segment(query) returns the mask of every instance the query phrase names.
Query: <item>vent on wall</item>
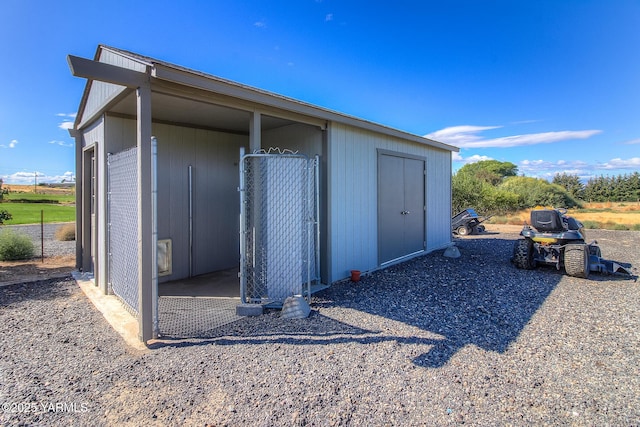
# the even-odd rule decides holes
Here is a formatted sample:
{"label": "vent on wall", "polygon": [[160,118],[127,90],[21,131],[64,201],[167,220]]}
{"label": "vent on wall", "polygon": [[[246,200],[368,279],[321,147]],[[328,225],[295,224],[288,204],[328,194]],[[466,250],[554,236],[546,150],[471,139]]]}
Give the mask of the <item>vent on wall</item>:
{"label": "vent on wall", "polygon": [[162,240],[158,240],[157,245],[157,256],[158,272],[158,276],[164,276],[172,274],[172,248],[171,239],[166,239]]}

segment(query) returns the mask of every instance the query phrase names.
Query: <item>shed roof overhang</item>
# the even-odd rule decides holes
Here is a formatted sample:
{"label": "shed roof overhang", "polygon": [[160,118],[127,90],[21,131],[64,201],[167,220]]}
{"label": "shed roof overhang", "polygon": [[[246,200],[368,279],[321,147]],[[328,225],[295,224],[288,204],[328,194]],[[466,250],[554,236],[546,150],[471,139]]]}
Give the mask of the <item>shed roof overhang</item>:
{"label": "shed roof overhang", "polygon": [[[111,47],[100,45],[94,61],[69,55],[68,60],[73,75],[89,79],[75,124],[77,129],[89,124],[90,118],[82,116],[92,79],[131,88],[124,91],[108,105],[108,112],[124,115],[135,115],[135,88],[143,84],[150,84],[152,92],[153,120],[193,125],[236,132],[248,132],[247,121],[249,112],[260,112],[264,116],[262,123],[263,129],[275,128],[292,123],[305,123],[324,128],[328,122],[337,122],[449,151],[460,151],[457,147],[304,102],[204,73]],[[146,73],[99,62],[101,50],[106,50],[146,66]]]}

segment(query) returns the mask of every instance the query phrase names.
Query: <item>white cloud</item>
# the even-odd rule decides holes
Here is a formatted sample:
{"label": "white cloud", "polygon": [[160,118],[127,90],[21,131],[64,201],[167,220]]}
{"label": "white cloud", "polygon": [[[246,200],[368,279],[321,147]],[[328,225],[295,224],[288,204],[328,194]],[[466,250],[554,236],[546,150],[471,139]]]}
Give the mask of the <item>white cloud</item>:
{"label": "white cloud", "polygon": [[523,160],[518,163],[518,168],[520,172],[533,172],[551,170],[557,171],[562,169],[565,173],[568,169],[574,170],[580,170],[588,168],[588,163],[579,160],[571,161],[559,160],[554,162],[542,160]]}
{"label": "white cloud", "polygon": [[510,123],[516,125],[519,124],[527,124],[539,122],[542,120],[531,119],[533,120],[524,120],[512,122]]}
{"label": "white cloud", "polygon": [[8,145],[2,144],[0,144],[0,148],[7,148],[11,149],[16,147],[16,146],[19,142],[20,141],[13,139],[15,140],[11,140]]}
{"label": "white cloud", "polygon": [[634,139],[626,142],[624,144],[632,145],[635,144],[640,144],[640,138],[636,138],[638,139]]}
{"label": "white cloud", "polygon": [[640,157],[633,157],[635,158],[625,159],[615,158],[603,163],[589,163],[578,160],[572,161],[560,160],[556,161],[534,160],[523,160],[518,163],[518,172],[530,176],[544,178],[550,180],[557,174],[565,173],[572,175],[576,175],[585,180],[601,174],[605,171],[610,175],[614,175],[624,174],[626,170],[636,170],[640,169]]}
{"label": "white cloud", "polygon": [[69,118],[71,119],[75,119],[77,115],[77,113],[57,113],[56,116],[61,117]]}
{"label": "white cloud", "polygon": [[589,170],[593,167],[584,161],[576,160],[572,161],[560,160],[556,161],[534,160],[523,160],[518,163],[518,172],[527,176],[542,178],[551,181],[555,175],[565,173],[565,174],[576,175],[583,179],[588,179],[590,175]]}
{"label": "white cloud", "polygon": [[603,169],[607,170],[616,169],[636,169],[636,170],[640,169],[640,157],[633,157],[635,158],[626,159],[616,158],[612,159],[607,162],[599,164],[594,168],[598,169]]}
{"label": "white cloud", "polygon": [[34,184],[37,174],[37,183],[52,183],[71,182],[75,180],[75,174],[69,170],[59,175],[49,175],[39,172],[28,172],[22,171],[7,175],[0,176],[5,184],[18,184],[27,185]]}
{"label": "white cloud", "polygon": [[482,138],[474,134],[486,130],[501,128],[503,126],[479,126],[463,125],[459,126],[448,127],[426,135],[424,135],[425,138],[432,139],[437,141],[462,147],[469,143],[476,142]]}
{"label": "white cloud", "polygon": [[328,22],[333,20],[333,15],[334,14],[330,13],[325,16],[325,22]]}
{"label": "white cloud", "polygon": [[49,144],[53,144],[58,145],[64,147],[73,147],[74,145],[73,143],[62,141],[57,140],[53,140],[48,142]]}
{"label": "white cloud", "polygon": [[266,22],[263,20],[262,20],[255,22],[253,25],[258,28],[266,28],[267,26]]}
{"label": "white cloud", "polygon": [[453,152],[452,155],[452,161],[455,162],[466,164],[471,163],[475,163],[481,161],[490,160],[494,160],[491,157],[482,155],[473,155],[468,157],[464,157],[457,152]]}
{"label": "white cloud", "polygon": [[476,126],[464,125],[458,126],[450,127],[425,135],[426,138],[432,139],[462,148],[484,148],[495,147],[502,148],[551,143],[567,140],[580,139],[585,139],[602,132],[599,130],[565,131],[548,132],[518,135],[487,139],[482,138],[477,133],[487,130],[500,128],[503,126]]}
{"label": "white cloud", "polygon": [[74,123],[75,122],[69,121],[63,121],[57,126],[61,129],[66,130],[73,129]]}

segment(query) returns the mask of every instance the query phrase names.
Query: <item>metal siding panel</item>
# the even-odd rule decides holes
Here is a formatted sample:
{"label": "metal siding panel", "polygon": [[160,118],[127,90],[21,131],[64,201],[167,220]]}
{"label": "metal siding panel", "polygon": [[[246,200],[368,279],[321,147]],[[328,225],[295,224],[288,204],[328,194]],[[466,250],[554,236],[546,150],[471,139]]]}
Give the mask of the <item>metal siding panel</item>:
{"label": "metal siding panel", "polygon": [[141,72],[146,72],[146,65],[138,61],[135,61],[120,54],[107,49],[103,49],[100,53],[99,61],[105,63]]}
{"label": "metal siding panel", "polygon": [[193,210],[194,214],[193,223],[193,234],[194,254],[193,274],[197,275],[209,272],[207,269],[209,264],[207,258],[215,256],[215,247],[213,253],[207,251],[208,247],[208,241],[212,240],[212,221],[216,220],[217,212],[212,211],[213,180],[211,176],[211,170],[217,167],[215,155],[212,153],[213,149],[212,145],[208,144],[203,130],[195,129],[195,143],[196,159],[193,175]]}
{"label": "metal siding panel", "polygon": [[173,254],[173,275],[162,277],[162,282],[187,277],[189,272],[189,255],[188,166],[193,165],[194,209],[194,274],[201,274],[232,267],[239,263],[238,236],[239,198],[237,190],[239,184],[238,169],[239,147],[249,140],[244,136],[190,128],[155,124],[154,129],[160,148],[158,173],[164,175],[159,181],[165,184],[159,187],[158,215],[167,217],[159,223],[158,238],[172,238]]}
{"label": "metal siding panel", "polygon": [[[90,117],[106,104],[110,100],[117,96],[128,88],[126,87],[99,81],[92,81],[90,90],[87,99],[81,120]],[[111,51],[103,49],[100,53],[99,61],[105,63],[141,72],[146,72],[146,66],[140,62],[134,61],[121,55]]]}
{"label": "metal siding panel", "polygon": [[173,272],[171,279],[183,278],[189,276],[189,204],[188,171],[189,165],[194,165],[194,141],[186,129],[173,126],[168,126],[166,138],[169,144],[170,168],[168,172],[170,176],[169,192],[166,196],[169,200],[169,212],[170,222],[167,237],[172,238],[173,254]]}
{"label": "metal siding panel", "polygon": [[427,230],[427,250],[430,251],[441,248],[451,242],[450,220],[451,218],[451,156],[449,152],[434,150],[432,154],[428,159],[427,168]]}
{"label": "metal siding panel", "polygon": [[81,121],[85,118],[89,118],[101,108],[110,100],[126,89],[126,87],[98,81],[92,81],[90,91],[87,98]]}
{"label": "metal siding panel", "polygon": [[377,203],[377,149],[383,149],[427,158],[426,169],[425,198],[427,207],[425,233],[428,251],[442,247],[450,242],[450,185],[451,165],[450,152],[357,128],[338,123],[332,123],[329,129],[331,133],[329,140],[331,145],[329,162],[331,162],[329,182],[331,199],[330,216],[327,220],[331,222],[330,230],[331,280],[335,281],[348,277],[349,269],[372,270],[378,268]]}
{"label": "metal siding panel", "polygon": [[278,147],[282,149],[289,149],[305,155],[310,158],[322,154],[322,131],[316,127],[302,124],[295,124],[262,132],[262,146],[265,148],[274,147]]}

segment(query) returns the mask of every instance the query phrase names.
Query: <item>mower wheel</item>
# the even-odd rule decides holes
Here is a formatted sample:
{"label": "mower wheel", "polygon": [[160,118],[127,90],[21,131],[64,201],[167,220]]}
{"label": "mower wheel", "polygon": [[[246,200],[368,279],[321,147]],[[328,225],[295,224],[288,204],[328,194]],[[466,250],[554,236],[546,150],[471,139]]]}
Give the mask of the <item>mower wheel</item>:
{"label": "mower wheel", "polygon": [[529,270],[535,268],[535,263],[533,259],[533,243],[530,239],[526,238],[524,239],[520,239],[516,241],[514,246],[513,261],[516,267],[520,269],[524,269]]}
{"label": "mower wheel", "polygon": [[584,244],[570,244],[565,246],[564,253],[564,266],[567,274],[574,277],[584,278],[588,278],[590,272],[589,263],[590,250],[588,245]]}
{"label": "mower wheel", "polygon": [[471,231],[468,227],[464,226],[459,226],[456,231],[458,235],[463,236],[469,235]]}

